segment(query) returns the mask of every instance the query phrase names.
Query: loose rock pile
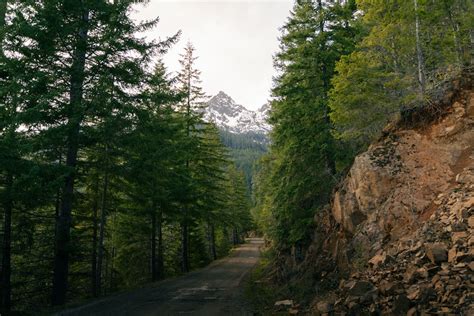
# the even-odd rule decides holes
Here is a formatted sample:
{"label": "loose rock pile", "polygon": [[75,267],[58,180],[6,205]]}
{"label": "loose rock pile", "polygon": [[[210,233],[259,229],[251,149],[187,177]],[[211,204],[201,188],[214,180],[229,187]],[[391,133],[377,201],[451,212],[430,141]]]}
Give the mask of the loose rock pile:
{"label": "loose rock pile", "polygon": [[335,296],[340,298],[334,301],[320,301],[316,306],[317,313],[325,315],[358,315],[362,314],[385,315],[474,315],[474,167],[467,167],[456,176],[456,182],[448,194],[440,194],[434,202],[434,212],[428,220],[420,223],[420,227],[407,236],[387,244],[369,261],[369,268],[362,272],[353,273],[347,280],[342,280]]}

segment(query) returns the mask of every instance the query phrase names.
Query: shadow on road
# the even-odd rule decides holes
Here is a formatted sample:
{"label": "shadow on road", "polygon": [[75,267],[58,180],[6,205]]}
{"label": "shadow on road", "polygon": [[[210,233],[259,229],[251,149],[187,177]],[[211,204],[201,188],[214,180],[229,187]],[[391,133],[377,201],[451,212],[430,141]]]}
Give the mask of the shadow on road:
{"label": "shadow on road", "polygon": [[114,315],[202,315],[252,315],[242,300],[241,293],[241,284],[243,279],[259,260],[261,247],[263,240],[259,238],[248,238],[245,243],[234,250],[230,256],[216,261],[207,267],[177,278],[163,281],[141,289],[105,298],[86,305],[60,312],[56,315]]}

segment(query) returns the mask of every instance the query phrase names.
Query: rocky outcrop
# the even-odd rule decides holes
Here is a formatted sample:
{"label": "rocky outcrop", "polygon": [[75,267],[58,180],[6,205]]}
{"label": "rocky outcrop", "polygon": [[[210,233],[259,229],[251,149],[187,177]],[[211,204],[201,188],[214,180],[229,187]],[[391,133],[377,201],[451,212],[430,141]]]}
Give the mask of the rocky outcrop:
{"label": "rocky outcrop", "polygon": [[[441,194],[433,200],[437,208],[426,221],[420,221],[420,227],[395,241],[385,244],[381,250],[369,260],[368,267],[351,273],[348,277],[341,279],[339,289],[333,294],[337,299],[327,302],[334,305],[334,310],[340,314],[353,315],[368,313],[387,315],[474,315],[474,182],[464,183],[458,182],[451,187],[450,194]],[[474,177],[474,165],[459,173],[460,177]]]}
{"label": "rocky outcrop", "polygon": [[[348,176],[334,196],[332,213],[336,221],[357,238],[372,240],[381,240],[385,238],[396,240],[412,229],[416,229],[420,222],[426,219],[438,207],[434,202],[437,196],[453,188],[456,179],[466,182],[473,180],[467,175],[460,175],[464,168],[471,168],[474,164],[474,92],[465,93],[464,98],[454,103],[448,115],[437,123],[421,129],[402,130],[394,131],[356,158]],[[370,249],[373,254],[380,249],[381,244],[373,244]]]}
{"label": "rocky outcrop", "polygon": [[335,193],[329,212],[317,217],[319,227],[314,236],[314,245],[309,247],[306,263],[317,262],[319,266],[314,270],[318,284],[328,283],[328,278],[338,279],[339,285],[336,290],[320,291],[313,303],[311,314],[348,315],[474,315],[474,93],[472,86],[456,96],[438,119],[430,124],[409,128],[394,125],[385,131],[384,136],[364,153],[358,156],[348,174]]}

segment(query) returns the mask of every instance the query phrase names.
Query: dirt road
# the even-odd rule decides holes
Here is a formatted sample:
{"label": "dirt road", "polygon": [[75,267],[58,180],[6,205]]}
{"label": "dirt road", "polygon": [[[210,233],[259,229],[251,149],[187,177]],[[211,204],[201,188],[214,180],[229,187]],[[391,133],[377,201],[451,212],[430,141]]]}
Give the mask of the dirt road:
{"label": "dirt road", "polygon": [[207,315],[253,315],[241,299],[241,281],[257,262],[260,254],[259,249],[262,239],[247,239],[247,243],[239,247],[228,257],[220,260],[203,269],[195,271],[181,277],[160,282],[145,288],[110,297],[82,306],[60,312],[56,315],[108,315],[112,316],[127,315]]}

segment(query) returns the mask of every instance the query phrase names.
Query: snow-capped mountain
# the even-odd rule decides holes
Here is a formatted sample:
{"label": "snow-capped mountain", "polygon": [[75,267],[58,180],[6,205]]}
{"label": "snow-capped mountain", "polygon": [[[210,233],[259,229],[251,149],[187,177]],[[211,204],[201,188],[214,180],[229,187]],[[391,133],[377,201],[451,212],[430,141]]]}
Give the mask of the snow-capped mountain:
{"label": "snow-capped mountain", "polygon": [[215,123],[219,128],[235,134],[255,133],[260,134],[267,134],[270,130],[271,126],[267,122],[269,110],[269,104],[266,104],[256,111],[252,111],[237,103],[229,96],[221,91],[209,100],[205,112],[204,118]]}

